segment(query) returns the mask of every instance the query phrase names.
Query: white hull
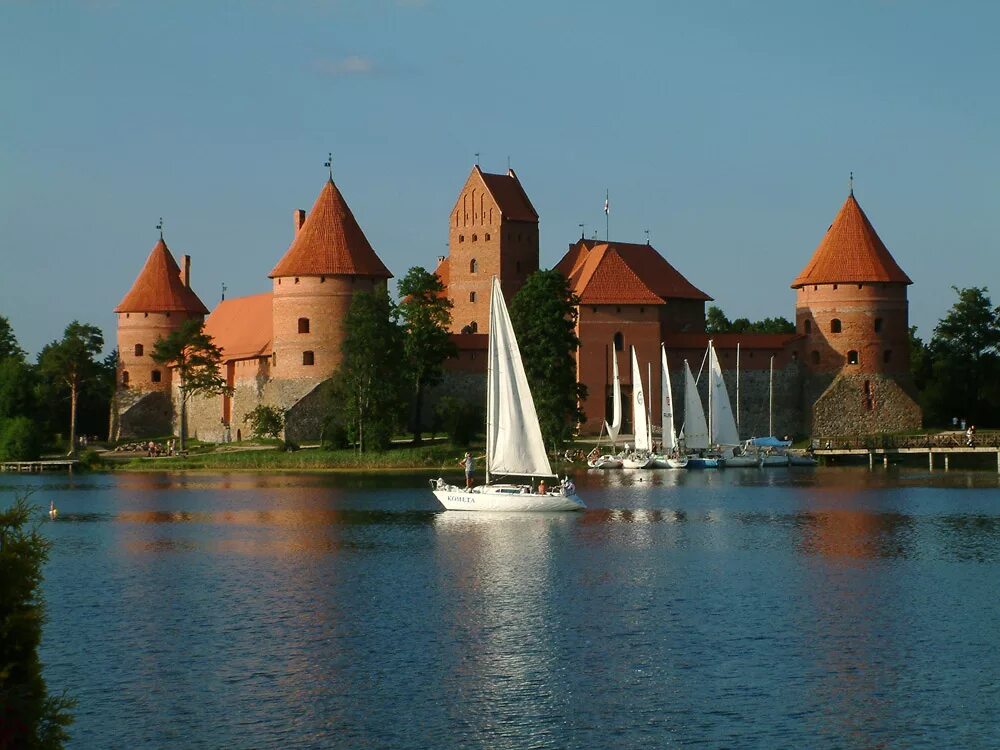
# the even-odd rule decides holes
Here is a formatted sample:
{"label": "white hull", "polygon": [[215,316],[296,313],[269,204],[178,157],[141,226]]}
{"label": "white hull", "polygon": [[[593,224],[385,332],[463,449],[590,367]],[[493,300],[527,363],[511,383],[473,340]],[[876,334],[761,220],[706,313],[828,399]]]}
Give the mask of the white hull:
{"label": "white hull", "polygon": [[756,455],[741,455],[725,459],[725,466],[728,468],[757,468],[762,465],[760,457]]}
{"label": "white hull", "polygon": [[532,493],[527,485],[484,485],[475,487],[470,490],[453,486],[447,486],[433,490],[435,496],[446,510],[502,512],[547,512],[584,510],[586,506],[575,493],[549,492],[543,495]]}
{"label": "white hull", "polygon": [[655,461],[654,457],[652,455],[648,456],[639,456],[623,458],[621,462],[624,469],[641,469],[652,468]]}
{"label": "white hull", "polygon": [[588,467],[596,469],[618,469],[623,467],[623,463],[620,459],[610,456],[602,456],[594,460],[588,461]]}

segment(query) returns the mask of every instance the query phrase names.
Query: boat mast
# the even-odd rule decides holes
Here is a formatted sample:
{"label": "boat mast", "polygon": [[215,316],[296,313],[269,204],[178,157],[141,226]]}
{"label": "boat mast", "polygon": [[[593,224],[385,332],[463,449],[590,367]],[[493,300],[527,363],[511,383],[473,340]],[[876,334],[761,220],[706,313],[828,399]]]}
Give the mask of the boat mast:
{"label": "boat mast", "polygon": [[770,361],[769,386],[769,435],[774,437],[773,424],[773,384],[774,362],[774,356],[771,354]]}
{"label": "boat mast", "polygon": [[647,362],[647,392],[648,394],[646,398],[647,416],[647,430],[649,450],[652,452],[653,441],[652,438],[652,428],[651,407],[652,401],[651,397],[652,393],[651,380],[651,362]]}
{"label": "boat mast", "polygon": [[709,340],[707,356],[708,358],[708,437],[709,449],[712,445],[714,435],[713,408],[714,368],[714,349],[712,340]]}
{"label": "boat mast", "polygon": [[737,341],[736,350],[736,422],[737,428],[739,431],[740,423],[740,400],[739,396],[740,374],[740,343]]}
{"label": "boat mast", "polygon": [[485,476],[485,482],[488,486],[490,479],[490,464],[492,453],[492,428],[494,397],[493,370],[495,347],[494,330],[496,321],[494,315],[496,288],[496,276],[492,280],[491,289],[490,322],[488,353],[487,392],[486,437]]}

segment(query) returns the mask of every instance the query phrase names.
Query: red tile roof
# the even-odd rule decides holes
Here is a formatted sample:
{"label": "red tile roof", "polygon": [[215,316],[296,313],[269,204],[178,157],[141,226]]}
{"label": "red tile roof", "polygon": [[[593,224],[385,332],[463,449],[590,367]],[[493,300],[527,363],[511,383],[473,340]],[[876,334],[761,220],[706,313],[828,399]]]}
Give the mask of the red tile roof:
{"label": "red tile roof", "polygon": [[713,299],[695,287],[665,260],[651,245],[613,242],[609,243],[582,239],[572,246],[555,268],[569,278],[571,288],[584,304],[661,304],[670,299],[690,299],[706,301]]}
{"label": "red tile roof", "polygon": [[273,323],[272,314],[272,292],[224,300],[214,309],[205,322],[205,331],[214,339],[214,343],[223,350],[223,359],[227,361],[269,355],[272,350]]}
{"label": "red tile roof", "polygon": [[912,284],[910,278],[903,272],[879,237],[852,193],[848,197],[807,265],[790,286],[797,288],[811,284],[878,282]]}
{"label": "red tile roof", "polygon": [[538,216],[514,171],[510,169],[507,174],[495,174],[482,172],[477,165],[474,169],[479,173],[484,183],[496,202],[504,218],[515,221],[538,222]]}
{"label": "red tile roof", "polygon": [[333,181],[329,180],[321,191],[311,211],[285,254],[269,275],[271,278],[283,276],[353,275],[391,279],[391,274],[372,248],[343,197]]}
{"label": "red tile roof", "polygon": [[184,284],[180,277],[180,268],[161,237],[153,248],[146,262],[129,291],[114,310],[117,313],[144,312],[186,312],[196,314],[207,314],[208,310],[194,292]]}
{"label": "red tile roof", "polygon": [[448,256],[444,256],[439,262],[437,267],[434,272],[444,289],[444,291],[439,294],[439,297],[447,297],[448,291],[448,287],[450,283],[450,264]]}

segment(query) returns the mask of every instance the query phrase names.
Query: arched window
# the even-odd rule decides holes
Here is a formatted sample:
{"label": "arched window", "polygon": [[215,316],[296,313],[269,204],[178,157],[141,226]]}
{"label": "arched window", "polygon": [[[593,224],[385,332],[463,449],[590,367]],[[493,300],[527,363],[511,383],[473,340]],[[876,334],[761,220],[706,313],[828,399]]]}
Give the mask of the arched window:
{"label": "arched window", "polygon": [[804,329],[806,334],[810,334],[812,330],[812,323],[810,319],[806,319],[804,322]]}
{"label": "arched window", "polygon": [[856,350],[852,350],[848,352],[847,359],[847,363],[851,365],[857,365],[859,362],[859,355]]}
{"label": "arched window", "polygon": [[303,351],[302,364],[305,366],[314,366],[314,351]]}
{"label": "arched window", "polygon": [[469,301],[474,303],[476,300],[476,293],[475,291],[471,291],[469,295]]}
{"label": "arched window", "polygon": [[883,359],[884,363],[889,363],[891,360],[892,355],[892,351],[888,349],[884,351],[883,355]]}
{"label": "arched window", "polygon": [[126,387],[129,385],[130,377],[128,371],[122,371],[122,385]]}
{"label": "arched window", "polygon": [[489,241],[491,238],[491,237],[489,233],[485,233],[485,235],[484,237],[485,241]]}
{"label": "arched window", "polygon": [[817,365],[820,363],[820,354],[818,350],[813,350],[810,355],[810,357],[812,364]]}
{"label": "arched window", "polygon": [[464,235],[459,234],[459,241],[460,243],[464,242]]}
{"label": "arched window", "polygon": [[478,266],[477,261],[474,257],[472,260],[471,258],[469,269],[470,273],[476,273]]}
{"label": "arched window", "polygon": [[161,372],[158,370],[153,370],[151,373],[151,382],[156,383],[161,382]]}
{"label": "arched window", "polygon": [[469,326],[472,333],[477,333],[478,331],[478,324],[476,321],[472,321]]}
{"label": "arched window", "polygon": [[471,238],[471,239],[473,242],[478,241],[478,236],[477,234],[473,234]]}
{"label": "arched window", "polygon": [[842,329],[842,325],[840,319],[831,319],[831,333],[841,333]]}
{"label": "arched window", "polygon": [[622,332],[616,332],[614,335],[614,347],[615,351],[623,351],[624,347],[624,338]]}
{"label": "arched window", "polygon": [[882,324],[883,322],[881,318],[874,318],[874,330],[876,333],[881,332],[882,328]]}
{"label": "arched window", "polygon": [[143,344],[137,343],[134,347],[134,356],[141,357],[144,353],[144,349]]}
{"label": "arched window", "polygon": [[310,332],[310,323],[308,318],[298,318],[298,333],[302,334],[306,334]]}

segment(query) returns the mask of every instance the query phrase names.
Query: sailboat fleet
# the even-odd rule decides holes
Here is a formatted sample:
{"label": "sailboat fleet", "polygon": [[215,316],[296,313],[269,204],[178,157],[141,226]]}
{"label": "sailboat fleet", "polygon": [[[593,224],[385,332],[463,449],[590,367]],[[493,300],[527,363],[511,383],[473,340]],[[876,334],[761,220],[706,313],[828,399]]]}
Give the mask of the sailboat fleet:
{"label": "sailboat fleet", "polygon": [[[755,467],[815,464],[812,459],[787,453],[791,442],[771,437],[741,439],[736,417],[713,342],[709,340],[703,367],[707,364],[707,413],[698,390],[698,383],[687,360],[684,360],[684,422],[679,436],[675,427],[672,389],[665,347],[661,343],[661,444],[657,453],[653,437],[652,415],[644,389],[636,349],[630,348],[634,444],[619,452],[615,443],[621,428],[621,387],[616,356],[612,357],[613,380],[612,391],[613,416],[611,424],[605,423],[611,442],[611,452],[594,451],[588,459],[589,467],[599,469],[690,468]],[[770,386],[773,395],[773,369]]]}

